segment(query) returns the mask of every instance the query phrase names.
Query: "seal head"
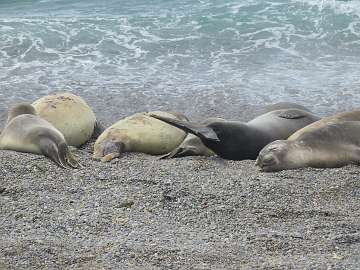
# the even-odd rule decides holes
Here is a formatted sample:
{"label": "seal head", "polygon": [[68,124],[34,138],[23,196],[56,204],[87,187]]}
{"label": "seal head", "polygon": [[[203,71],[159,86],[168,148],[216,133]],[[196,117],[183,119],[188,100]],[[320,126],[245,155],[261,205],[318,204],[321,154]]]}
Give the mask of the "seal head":
{"label": "seal head", "polygon": [[28,103],[18,103],[10,108],[8,114],[7,121],[6,121],[7,123],[11,121],[14,118],[20,115],[24,114],[37,115],[35,108],[30,104]]}
{"label": "seal head", "polygon": [[300,166],[300,161],[299,157],[295,163],[292,159],[294,158],[290,155],[295,151],[296,146],[295,142],[284,140],[276,140],[263,148],[260,152],[256,160],[255,165],[258,166],[261,171],[267,172],[271,172],[278,171],[286,169],[292,169],[296,168]]}

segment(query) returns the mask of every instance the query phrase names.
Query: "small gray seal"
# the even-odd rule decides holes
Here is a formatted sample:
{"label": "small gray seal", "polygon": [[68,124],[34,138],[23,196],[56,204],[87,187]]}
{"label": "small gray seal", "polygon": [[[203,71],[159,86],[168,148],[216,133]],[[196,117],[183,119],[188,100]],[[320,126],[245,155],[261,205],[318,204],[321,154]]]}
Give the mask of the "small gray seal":
{"label": "small gray seal", "polygon": [[48,157],[58,165],[63,168],[70,167],[76,168],[79,165],[69,150],[63,134],[47,121],[39,117],[36,113],[35,109],[31,104],[25,103],[20,103],[12,107],[9,111],[7,121],[5,127],[0,135],[0,149],[5,150],[11,150],[39,154]]}

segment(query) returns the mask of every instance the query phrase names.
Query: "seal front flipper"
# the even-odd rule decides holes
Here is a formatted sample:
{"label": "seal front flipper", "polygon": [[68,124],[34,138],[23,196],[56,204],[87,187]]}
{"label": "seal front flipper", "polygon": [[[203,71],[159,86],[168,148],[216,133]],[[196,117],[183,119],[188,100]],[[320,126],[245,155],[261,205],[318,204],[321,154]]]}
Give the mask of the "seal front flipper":
{"label": "seal front flipper", "polygon": [[55,142],[51,140],[52,139],[45,137],[41,137],[38,143],[38,144],[42,154],[44,155],[53,161],[59,166],[65,169],[66,167],[67,169],[66,162],[60,157],[59,153],[59,150]]}
{"label": "seal front flipper", "polygon": [[120,153],[118,152],[114,153],[116,152],[112,153],[110,153],[106,155],[100,159],[102,163],[103,162],[108,162],[116,158],[120,157]]}
{"label": "seal front flipper", "polygon": [[189,156],[193,156],[196,155],[196,151],[193,150],[188,148],[186,149],[182,147],[178,147],[171,152],[166,154],[159,157],[159,159],[163,159],[178,158]]}
{"label": "seal front flipper", "polygon": [[159,157],[158,159],[160,160],[161,159],[169,159],[173,157],[175,153],[179,152],[178,151],[178,148],[175,149],[175,150]]}
{"label": "seal front flipper", "polygon": [[289,119],[300,119],[308,116],[308,113],[302,110],[294,109],[288,109],[283,111],[278,114],[279,117]]}
{"label": "seal front flipper", "polygon": [[166,117],[161,116],[154,114],[150,114],[150,116],[157,119],[167,123],[180,129],[193,134],[203,139],[207,140],[216,141],[220,141],[217,135],[213,129],[205,125],[195,123],[191,122],[183,121]]}

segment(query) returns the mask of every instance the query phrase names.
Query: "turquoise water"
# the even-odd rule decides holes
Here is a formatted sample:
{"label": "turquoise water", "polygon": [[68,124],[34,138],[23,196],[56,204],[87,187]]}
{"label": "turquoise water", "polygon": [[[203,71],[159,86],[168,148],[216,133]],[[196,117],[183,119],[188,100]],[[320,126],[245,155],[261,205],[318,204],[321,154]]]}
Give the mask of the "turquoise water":
{"label": "turquoise water", "polygon": [[[206,97],[217,97],[229,102],[234,99],[254,104],[284,100],[290,100],[308,104],[315,110],[322,111],[360,106],[360,1],[277,0],[207,1],[184,0],[180,1],[160,0],[109,1],[87,0],[78,1],[62,0],[0,0],[0,100],[5,104],[20,100],[32,99],[54,90],[69,89],[83,94],[98,92],[108,93],[115,96],[122,92],[141,93],[143,97],[168,97],[180,99]],[[209,105],[216,106],[216,99],[206,98]]]}

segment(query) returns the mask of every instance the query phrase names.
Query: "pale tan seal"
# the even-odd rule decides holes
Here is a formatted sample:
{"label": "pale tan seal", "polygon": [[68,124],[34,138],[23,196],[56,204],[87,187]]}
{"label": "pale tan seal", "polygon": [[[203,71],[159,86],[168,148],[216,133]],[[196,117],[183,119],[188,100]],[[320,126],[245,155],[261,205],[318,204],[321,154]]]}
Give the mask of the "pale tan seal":
{"label": "pale tan seal", "polygon": [[15,151],[32,153],[46,156],[52,160],[58,165],[64,168],[69,167],[78,168],[78,163],[74,158],[69,150],[64,137],[62,133],[53,126],[52,124],[36,115],[35,108],[30,104],[22,103],[14,106],[9,110],[7,122],[0,136],[0,149],[5,150],[13,150]]}
{"label": "pale tan seal", "polygon": [[36,100],[33,104],[39,116],[52,124],[63,134],[68,145],[77,147],[83,144],[90,139],[94,132],[94,129],[98,128],[95,114],[86,102],[80,97],[69,92],[61,92],[48,95]]}
{"label": "pale tan seal", "polygon": [[261,150],[257,159],[256,164],[262,171],[269,172],[307,167],[324,168],[331,168],[340,167],[349,164],[360,164],[360,121],[343,121],[338,122],[330,122],[326,124],[322,124],[312,128],[297,135],[296,139],[292,140],[278,140],[269,144]]}
{"label": "pale tan seal", "polygon": [[[106,162],[120,156],[121,153],[126,152],[140,152],[153,155],[161,155],[169,152],[175,148],[184,140],[186,133],[163,122],[154,118],[150,117],[148,113],[138,113],[125,118],[115,123],[104,131],[95,142],[93,158]],[[185,120],[186,118],[177,114],[158,111],[152,112],[153,115],[165,116],[172,119],[180,119]]]}

